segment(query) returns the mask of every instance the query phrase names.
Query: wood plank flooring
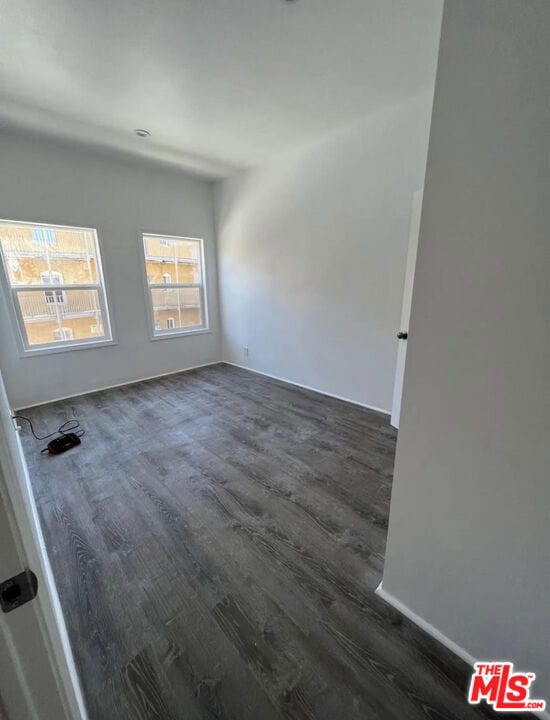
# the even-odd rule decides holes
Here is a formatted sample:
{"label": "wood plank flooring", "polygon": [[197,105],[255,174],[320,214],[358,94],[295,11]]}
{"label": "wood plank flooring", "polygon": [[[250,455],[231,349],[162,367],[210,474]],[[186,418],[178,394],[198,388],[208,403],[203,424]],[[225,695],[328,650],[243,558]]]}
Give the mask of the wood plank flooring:
{"label": "wood plank flooring", "polygon": [[26,410],[40,435],[51,431],[67,418],[77,417],[86,431],[82,445],[59,457],[39,455],[42,444],[23,432],[25,451],[46,540],[91,720],[196,720],[210,718],[238,720],[468,719],[487,716],[487,711],[466,705],[467,667],[373,595],[382,575],[396,437],[385,416],[223,364]]}

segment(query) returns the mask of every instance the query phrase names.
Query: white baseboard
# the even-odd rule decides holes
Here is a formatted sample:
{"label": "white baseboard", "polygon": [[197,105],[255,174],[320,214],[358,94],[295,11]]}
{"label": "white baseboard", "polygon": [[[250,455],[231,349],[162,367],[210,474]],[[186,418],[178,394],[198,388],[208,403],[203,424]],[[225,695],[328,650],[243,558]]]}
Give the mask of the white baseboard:
{"label": "white baseboard", "polygon": [[440,631],[413,611],[407,606],[390,593],[383,588],[383,583],[381,582],[375,591],[375,593],[428,634],[442,644],[448,649],[467,663],[472,666],[479,661],[464,649],[445,635]]}
{"label": "white baseboard", "polygon": [[250,368],[236,363],[224,360],[218,360],[163,373],[133,379],[80,392],[58,397],[30,405],[20,406],[11,409],[17,411],[40,406],[102,391],[139,383],[145,381],[173,375],[205,367],[222,364],[227,364],[263,376],[283,382],[298,387],[308,390],[361,407],[375,411],[388,416],[391,415],[389,411],[375,406],[360,402],[341,396],[334,394],[281,377]]}
{"label": "white baseboard", "polygon": [[260,375],[311,391],[361,407],[381,413],[388,416],[391,414],[389,410],[380,408],[375,406],[353,400],[349,398],[327,392],[323,390],[297,382],[289,380],[285,378],[257,370],[240,364],[225,360],[222,360],[223,363]]}
{"label": "white baseboard", "polygon": [[197,369],[221,364],[224,361],[218,360],[164,373],[129,380],[88,390],[81,392],[55,398],[30,405],[21,406],[16,408],[12,408],[15,412],[33,407],[36,407],[56,402],[67,400],[85,395],[135,384],[145,381],[183,373]]}
{"label": "white baseboard", "polygon": [[[390,593],[383,588],[383,583],[381,582],[376,589],[375,593],[391,606],[410,620],[425,632],[472,667],[478,660],[467,651],[449,638],[443,633],[416,613]],[[550,720],[550,712],[548,710],[540,712],[535,712],[525,716],[526,718],[533,715],[544,720]]]}

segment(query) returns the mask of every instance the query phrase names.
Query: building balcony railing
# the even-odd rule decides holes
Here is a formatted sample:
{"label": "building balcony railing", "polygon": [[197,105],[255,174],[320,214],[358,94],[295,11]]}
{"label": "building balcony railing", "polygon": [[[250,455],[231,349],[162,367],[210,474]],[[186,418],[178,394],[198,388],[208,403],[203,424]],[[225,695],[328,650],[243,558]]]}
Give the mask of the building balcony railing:
{"label": "building balcony railing", "polygon": [[186,257],[170,255],[150,255],[150,254],[146,256],[146,262],[150,262],[171,263],[177,262],[179,264],[196,265],[200,262],[198,258]]}
{"label": "building balcony railing", "polygon": [[174,310],[193,309],[200,308],[200,302],[194,302],[192,303],[182,303],[164,304],[160,305],[154,304],[153,307],[153,311]]}
{"label": "building balcony railing", "polygon": [[48,255],[53,259],[78,259],[95,261],[95,254],[89,251],[70,248],[55,247],[55,248],[37,246],[36,249],[22,243],[20,247],[15,243],[11,242],[4,250],[4,253],[7,258],[23,259],[21,258],[40,258]]}
{"label": "building balcony railing", "polygon": [[200,308],[200,293],[198,289],[194,287],[190,288],[182,287],[177,288],[152,288],[152,303],[154,311],[167,310],[173,310],[191,308]]}
{"label": "building balcony railing", "polygon": [[87,290],[69,291],[52,289],[43,292],[19,293],[19,301],[23,317],[26,322],[54,320],[60,317],[82,317],[99,315],[100,311],[96,290]]}

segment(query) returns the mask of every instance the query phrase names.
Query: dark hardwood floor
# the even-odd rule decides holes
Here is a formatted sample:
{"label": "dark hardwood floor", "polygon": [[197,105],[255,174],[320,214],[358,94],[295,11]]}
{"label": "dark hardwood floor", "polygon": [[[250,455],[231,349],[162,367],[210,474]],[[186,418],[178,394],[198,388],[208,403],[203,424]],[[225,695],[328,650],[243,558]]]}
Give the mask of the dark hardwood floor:
{"label": "dark hardwood floor", "polygon": [[91,720],[216,719],[242,720],[465,719],[486,716],[486,711],[467,706],[465,698],[469,669],[373,594],[382,576],[396,437],[385,416],[223,364],[26,410],[40,435],[51,431],[67,418],[77,417],[86,431],[82,445],[60,456],[39,455],[41,444],[24,431],[24,446],[46,540]]}

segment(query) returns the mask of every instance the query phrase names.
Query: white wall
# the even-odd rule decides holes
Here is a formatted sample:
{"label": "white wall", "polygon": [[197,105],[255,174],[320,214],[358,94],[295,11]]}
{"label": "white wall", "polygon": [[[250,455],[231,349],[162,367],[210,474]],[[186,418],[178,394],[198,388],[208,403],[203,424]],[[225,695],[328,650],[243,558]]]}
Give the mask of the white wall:
{"label": "white wall", "polygon": [[410,331],[410,336],[383,588],[478,659],[506,658],[539,675],[533,695],[550,698],[550,382],[550,176],[549,151],[550,4],[545,0],[454,0],[445,6]]}
{"label": "white wall", "polygon": [[[224,359],[388,411],[391,405],[397,347],[396,334],[400,317],[410,215],[414,191],[423,185],[432,94],[428,92],[401,106],[380,113],[368,120],[341,130],[270,165],[218,184],[216,196]],[[243,346],[249,347],[249,357],[244,357]]]}
{"label": "white wall", "polygon": [[[15,408],[135,379],[177,370],[220,359],[220,342],[217,303],[217,288],[212,189],[211,183],[162,166],[58,144],[40,137],[25,136],[1,130],[0,135],[0,218],[91,226],[99,229],[105,275],[111,298],[111,317],[118,340],[118,345],[31,357],[20,357],[5,301],[0,309],[0,360],[10,401]],[[150,342],[148,334],[145,299],[140,261],[139,230],[203,237],[205,241],[210,317],[212,333]]]}

